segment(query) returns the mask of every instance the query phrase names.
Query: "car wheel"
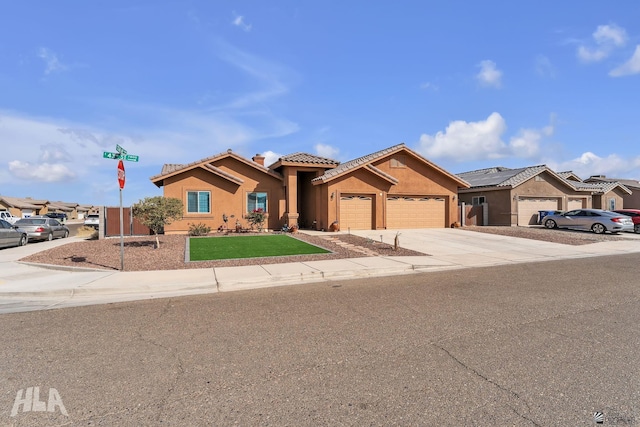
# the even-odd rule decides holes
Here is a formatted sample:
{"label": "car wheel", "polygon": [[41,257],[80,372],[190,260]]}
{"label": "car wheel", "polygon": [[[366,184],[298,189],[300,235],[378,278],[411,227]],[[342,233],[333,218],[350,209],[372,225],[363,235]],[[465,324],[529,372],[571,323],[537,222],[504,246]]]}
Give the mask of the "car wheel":
{"label": "car wheel", "polygon": [[53,239],[53,233],[49,233],[47,237],[47,239],[48,241],[52,241]]}
{"label": "car wheel", "polygon": [[592,231],[597,234],[603,234],[606,230],[606,228],[601,224],[597,223],[592,226]]}
{"label": "car wheel", "polygon": [[69,236],[69,232],[65,230],[64,235],[63,233],[63,238],[67,238]]}
{"label": "car wheel", "polygon": [[26,235],[22,235],[19,242],[19,246],[25,246],[27,244],[28,240],[27,236]]}
{"label": "car wheel", "polygon": [[635,224],[634,227],[634,232],[638,234],[640,234],[640,222],[639,224]]}
{"label": "car wheel", "polygon": [[553,229],[557,228],[557,225],[555,221],[551,219],[545,221],[544,226],[549,229]]}

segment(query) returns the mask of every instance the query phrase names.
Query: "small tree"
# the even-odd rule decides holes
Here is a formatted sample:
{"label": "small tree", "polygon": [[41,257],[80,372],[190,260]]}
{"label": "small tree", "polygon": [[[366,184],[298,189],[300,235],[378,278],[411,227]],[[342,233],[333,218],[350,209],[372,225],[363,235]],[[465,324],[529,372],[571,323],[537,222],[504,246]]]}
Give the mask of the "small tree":
{"label": "small tree", "polygon": [[158,234],[163,231],[165,226],[171,224],[173,221],[181,219],[183,215],[183,205],[181,200],[176,198],[167,198],[159,196],[145,198],[136,203],[132,207],[132,215],[154,232],[156,239],[156,248],[160,247]]}

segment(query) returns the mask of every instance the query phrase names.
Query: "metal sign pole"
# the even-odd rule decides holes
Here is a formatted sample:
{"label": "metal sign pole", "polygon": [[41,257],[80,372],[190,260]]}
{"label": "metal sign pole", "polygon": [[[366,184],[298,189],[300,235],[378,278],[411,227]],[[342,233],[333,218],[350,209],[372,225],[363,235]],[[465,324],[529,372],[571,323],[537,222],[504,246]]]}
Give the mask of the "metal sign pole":
{"label": "metal sign pole", "polygon": [[123,217],[123,210],[122,193],[122,189],[121,187],[119,191],[120,205],[120,209],[119,213],[120,217],[120,249],[121,267],[121,271],[124,271],[124,240]]}

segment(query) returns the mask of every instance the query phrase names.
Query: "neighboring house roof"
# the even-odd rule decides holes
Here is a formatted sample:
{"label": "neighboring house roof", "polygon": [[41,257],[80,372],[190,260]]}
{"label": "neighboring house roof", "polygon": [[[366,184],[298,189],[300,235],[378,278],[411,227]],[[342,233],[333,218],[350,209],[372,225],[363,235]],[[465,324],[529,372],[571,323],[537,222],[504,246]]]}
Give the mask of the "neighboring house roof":
{"label": "neighboring house roof", "polygon": [[14,208],[23,209],[39,209],[43,207],[47,202],[46,200],[35,200],[27,198],[20,198],[4,196],[0,196],[0,200],[6,205]]}
{"label": "neighboring house roof", "polygon": [[73,211],[74,207],[71,207],[65,204],[63,204],[59,202],[51,202],[48,204],[48,208],[51,209],[58,211],[70,212]]}
{"label": "neighboring house roof", "polygon": [[464,179],[471,185],[471,189],[491,187],[506,187],[513,188],[525,182],[531,178],[543,172],[548,172],[558,178],[561,182],[565,182],[568,186],[573,187],[570,183],[563,179],[545,165],[535,166],[513,169],[502,167],[491,168],[461,173],[457,175]]}
{"label": "neighboring house roof", "polygon": [[640,181],[631,179],[606,178],[605,176],[593,176],[583,181],[592,183],[597,182],[618,182],[626,187],[631,187],[636,189],[640,189]]}
{"label": "neighboring house roof", "polygon": [[203,168],[233,182],[242,183],[242,179],[237,177],[214,166],[212,163],[228,157],[233,158],[262,172],[270,175],[277,179],[282,179],[282,176],[266,167],[235,153],[230,149],[225,152],[221,153],[187,164],[165,164],[162,169],[161,173],[150,178],[155,185],[161,188],[165,178],[197,168]]}
{"label": "neighboring house roof", "polygon": [[290,165],[304,165],[325,166],[333,168],[340,164],[340,162],[335,160],[302,152],[299,152],[281,157],[276,162],[269,166],[270,169],[276,169],[281,166]]}
{"label": "neighboring house roof", "polygon": [[588,183],[571,179],[569,177],[578,177],[572,172],[568,172],[556,173],[545,165],[534,166],[514,169],[501,167],[489,168],[457,174],[471,184],[470,191],[480,188],[514,188],[541,173],[546,172],[554,176],[561,182],[565,184],[570,188],[577,191],[587,191],[597,194],[604,194],[614,190],[617,186],[624,192],[631,194],[631,191],[619,182],[608,182]]}
{"label": "neighboring house roof", "polygon": [[558,175],[564,179],[579,182],[583,182],[583,180],[577,175],[574,172],[570,171],[565,171],[561,172],[557,172]]}
{"label": "neighboring house roof", "polygon": [[394,184],[398,183],[398,179],[371,165],[376,161],[382,158],[396,153],[402,151],[406,152],[425,163],[457,182],[459,186],[466,188],[470,185],[463,179],[446,171],[428,160],[402,143],[361,157],[341,164],[334,168],[327,171],[322,175],[313,179],[312,183],[316,185],[330,181],[338,177],[364,167],[371,172]]}
{"label": "neighboring house roof", "polygon": [[612,191],[617,188],[620,188],[624,192],[630,195],[632,192],[631,190],[622,184],[616,181],[610,182],[592,182],[588,183],[586,182],[576,183],[576,187],[581,191],[589,191],[593,193],[601,194],[605,194]]}

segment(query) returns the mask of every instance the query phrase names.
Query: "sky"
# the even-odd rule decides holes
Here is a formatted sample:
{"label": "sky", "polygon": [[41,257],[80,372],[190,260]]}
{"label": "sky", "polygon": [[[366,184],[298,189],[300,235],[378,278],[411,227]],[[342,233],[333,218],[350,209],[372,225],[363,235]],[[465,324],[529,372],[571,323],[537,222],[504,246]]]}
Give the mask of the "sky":
{"label": "sky", "polygon": [[640,180],[640,8],[635,0],[608,2],[589,0],[486,1],[256,0],[94,0],[0,2],[0,195],[118,207],[117,161],[102,157],[120,146],[140,161],[125,161],[126,181],[122,196],[125,206],[163,192],[149,181],[167,163],[188,163],[230,150],[249,158],[258,153],[265,155],[267,165],[284,155],[303,151],[343,162],[402,143],[453,174],[495,166],[515,168],[545,164],[557,172],[572,171],[585,180],[591,175]]}

